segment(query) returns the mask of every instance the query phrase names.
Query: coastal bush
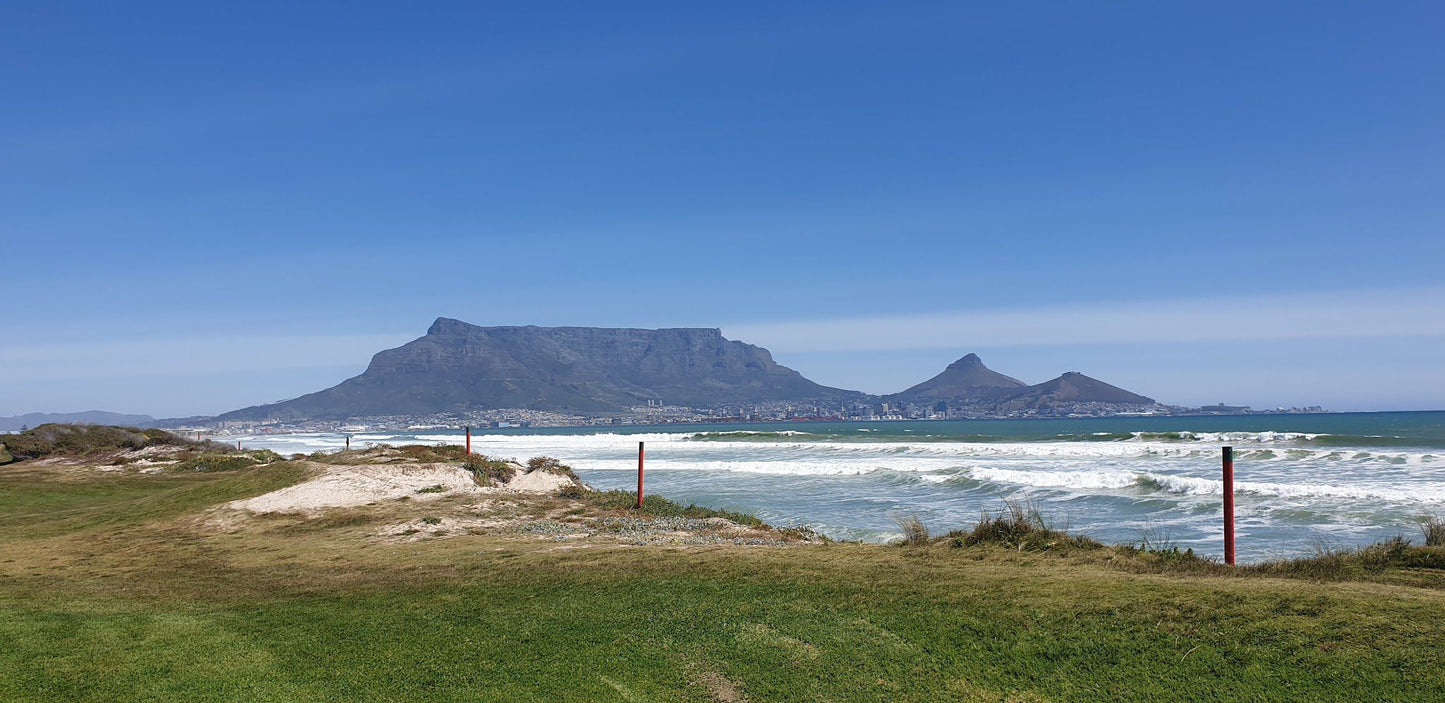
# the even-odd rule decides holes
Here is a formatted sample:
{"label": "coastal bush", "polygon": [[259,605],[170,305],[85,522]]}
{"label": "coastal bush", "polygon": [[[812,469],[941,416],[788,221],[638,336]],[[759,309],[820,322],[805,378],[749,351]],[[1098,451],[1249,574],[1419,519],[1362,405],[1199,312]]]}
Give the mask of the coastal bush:
{"label": "coastal bush", "polygon": [[508,462],[489,458],[479,454],[470,454],[463,459],[463,467],[472,472],[479,483],[487,486],[504,484],[510,481],[516,474],[516,467]]}
{"label": "coastal bush", "polygon": [[634,512],[657,517],[680,517],[700,519],[720,517],[742,525],[756,527],[768,527],[761,519],[749,514],[705,507],[690,503],[685,505],[654,495],[646,495],[640,512],[636,507],[636,493],[622,490],[586,491],[582,497],[592,506],[606,510],[630,510]]}
{"label": "coastal bush", "polygon": [[261,449],[257,450],[248,450],[243,453],[249,456],[258,463],[262,464],[266,464],[278,461],[285,461],[286,458],[272,450],[268,449]]}
{"label": "coastal bush", "polygon": [[1272,576],[1283,576],[1331,581],[1352,579],[1397,572],[1402,569],[1433,570],[1445,569],[1445,552],[1434,546],[1416,547],[1406,537],[1398,535],[1377,543],[1355,548],[1333,548],[1317,545],[1315,555],[1303,558],[1274,560],[1240,567],[1238,572]]}
{"label": "coastal bush", "polygon": [[464,460],[464,448],[453,445],[422,445],[418,444],[395,446],[384,443],[366,443],[365,447],[361,448],[314,452],[305,458],[312,461],[336,465],[381,464],[400,462],[413,463],[444,463]]}
{"label": "coastal bush", "polygon": [[446,492],[450,489],[446,486],[441,484],[435,484],[435,485],[424,487],[413,492],[416,494],[434,494]]}
{"label": "coastal bush", "polygon": [[396,448],[404,457],[427,463],[435,463],[462,460],[465,456],[465,450],[462,446],[441,444],[433,445],[426,445],[412,444]]}
{"label": "coastal bush", "polygon": [[185,472],[207,472],[232,471],[254,467],[262,463],[248,454],[229,454],[201,453],[183,459],[178,463],[170,467],[170,471]]}
{"label": "coastal bush", "polygon": [[0,435],[0,442],[14,461],[57,455],[72,456],[87,456],[163,445],[187,447],[219,452],[234,451],[231,447],[212,442],[198,442],[186,439],[162,430],[115,426],[47,423],[18,433]]}
{"label": "coastal bush", "polygon": [[1085,536],[1072,535],[1063,530],[1053,529],[1047,524],[1040,511],[1028,500],[1021,501],[1007,498],[1000,508],[993,512],[985,511],[971,531],[950,534],[952,547],[960,547],[987,544],[997,544],[1025,551],[1044,551],[1054,548],[1069,548],[1092,549],[1103,548],[1102,544]]}
{"label": "coastal bush", "polygon": [[563,464],[555,458],[546,456],[541,456],[530,459],[527,463],[527,472],[542,471],[548,473],[567,477],[580,482],[580,479],[571,467]]}

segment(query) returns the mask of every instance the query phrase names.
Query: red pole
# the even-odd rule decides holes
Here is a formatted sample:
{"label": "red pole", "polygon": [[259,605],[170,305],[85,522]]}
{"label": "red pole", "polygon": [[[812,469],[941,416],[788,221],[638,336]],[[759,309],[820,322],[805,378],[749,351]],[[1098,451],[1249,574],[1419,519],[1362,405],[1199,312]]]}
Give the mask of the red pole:
{"label": "red pole", "polygon": [[237,449],[240,450],[241,450],[242,446],[241,447],[241,443],[238,439],[237,444]]}
{"label": "red pole", "polygon": [[465,452],[467,456],[471,456],[471,433],[470,428],[468,425],[466,428],[466,447]]}
{"label": "red pole", "polygon": [[1233,452],[1232,447],[1226,446],[1223,450],[1223,485],[1225,560],[1226,564],[1234,566],[1236,554],[1235,545],[1234,494],[1233,482],[1234,472]]}
{"label": "red pole", "polygon": [[638,460],[638,480],[637,503],[637,508],[640,509],[643,507],[643,501],[644,495],[643,491],[644,481],[644,442],[639,441]]}

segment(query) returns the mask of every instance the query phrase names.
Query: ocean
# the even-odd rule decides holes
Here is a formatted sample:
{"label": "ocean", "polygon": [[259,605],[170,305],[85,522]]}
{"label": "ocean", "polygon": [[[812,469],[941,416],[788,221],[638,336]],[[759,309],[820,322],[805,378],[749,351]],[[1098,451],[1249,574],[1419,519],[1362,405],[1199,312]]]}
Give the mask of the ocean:
{"label": "ocean", "polygon": [[[493,457],[521,459],[550,454],[573,466],[583,480],[596,488],[635,490],[637,442],[646,442],[646,491],[680,501],[752,513],[777,526],[806,526],[834,538],[882,542],[899,537],[898,518],[917,515],[934,534],[967,528],[1008,499],[1032,501],[1051,524],[1110,543],[1162,542],[1222,557],[1221,446],[1235,446],[1238,559],[1242,562],[1307,555],[1318,549],[1363,545],[1400,534],[1418,541],[1424,517],[1445,514],[1445,412],[1366,413],[1019,420],[840,422],[481,430],[473,433],[473,450]],[[247,448],[269,448],[285,453],[340,449],[345,434],[238,435]],[[462,443],[461,430],[352,434],[354,449],[370,443]]]}

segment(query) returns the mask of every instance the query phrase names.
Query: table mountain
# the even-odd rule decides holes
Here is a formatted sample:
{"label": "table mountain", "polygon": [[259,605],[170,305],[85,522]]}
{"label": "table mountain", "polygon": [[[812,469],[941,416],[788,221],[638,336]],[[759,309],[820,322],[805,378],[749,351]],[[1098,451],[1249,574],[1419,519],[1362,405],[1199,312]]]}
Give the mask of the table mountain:
{"label": "table mountain", "polygon": [[719,329],[637,329],[517,326],[485,327],[439,317],[424,336],[405,345],[376,354],[365,372],[329,389],[279,403],[242,409],[219,416],[217,420],[306,419],[393,415],[417,415],[468,410],[512,408],[583,412],[617,411],[656,400],[669,405],[703,407],[771,401],[836,400],[861,397],[860,393],[822,386],[775,362],[765,348],[723,338]]}

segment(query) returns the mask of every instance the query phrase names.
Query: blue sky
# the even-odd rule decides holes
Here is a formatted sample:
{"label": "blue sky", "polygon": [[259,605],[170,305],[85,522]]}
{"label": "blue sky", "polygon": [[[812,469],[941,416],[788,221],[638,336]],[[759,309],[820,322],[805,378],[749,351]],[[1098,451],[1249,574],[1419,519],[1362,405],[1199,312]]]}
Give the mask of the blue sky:
{"label": "blue sky", "polygon": [[95,408],[160,415],[210,414],[314,391],[360,372],[373,352],[419,336],[437,315],[483,324],[720,327],[821,382],[878,393],[903,389],[971,350],[995,368],[1033,383],[1075,369],[1168,402],[1412,409],[1445,408],[1445,118],[1445,7],[1437,3],[618,3],[429,3],[0,3],[0,267],[6,335],[0,339],[0,415]]}

